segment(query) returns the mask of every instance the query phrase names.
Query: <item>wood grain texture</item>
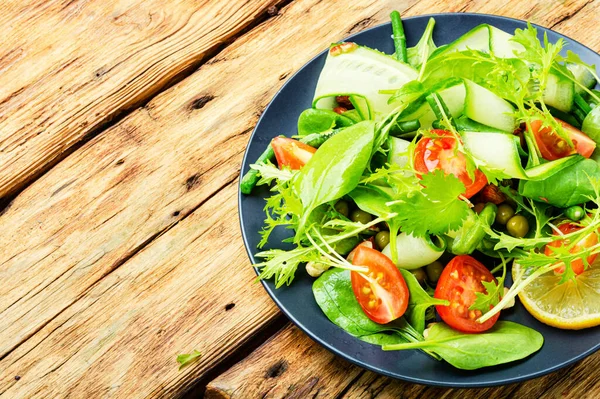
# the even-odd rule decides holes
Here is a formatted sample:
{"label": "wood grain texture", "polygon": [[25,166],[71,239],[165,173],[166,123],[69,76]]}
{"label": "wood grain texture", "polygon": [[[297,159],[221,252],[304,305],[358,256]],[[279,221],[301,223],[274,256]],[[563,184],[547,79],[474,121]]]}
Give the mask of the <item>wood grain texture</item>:
{"label": "wood grain texture", "polygon": [[396,398],[413,399],[424,398],[471,399],[488,398],[492,399],[503,398],[527,399],[544,397],[595,398],[600,397],[600,384],[594,371],[600,366],[600,352],[560,372],[522,383],[498,387],[478,389],[452,389],[431,387],[394,380],[362,369],[338,358],[311,340],[296,327],[288,325],[245,359],[209,383],[206,389],[206,399],[235,399],[262,397],[271,399],[308,397],[317,398],[362,399],[389,399]]}
{"label": "wood grain texture", "polygon": [[337,357],[312,341],[298,329],[289,325],[246,358],[208,385],[205,395],[205,399],[264,398],[304,398],[318,396],[325,398],[336,397],[345,386],[349,386],[361,373],[361,369]]}
{"label": "wood grain texture", "polygon": [[[236,203],[237,185],[230,183],[196,211],[133,258],[93,287],[78,301],[49,323],[34,337],[0,362],[0,396],[10,398],[44,398],[73,397],[78,398],[117,397],[126,398],[156,396],[170,397],[186,389],[193,381],[253,335],[279,312],[259,284],[253,283],[255,276],[247,264],[246,254],[239,250],[240,232],[231,226],[236,223]],[[204,353],[201,361],[179,372],[175,360],[176,354],[197,349]]]}
{"label": "wood grain texture", "polygon": [[[251,130],[267,103],[288,76],[330,43],[356,31],[385,21],[393,7],[404,13],[449,11],[465,2],[364,1],[341,7],[334,2],[299,0],[282,9],[280,13],[243,36],[192,75],[83,146],[20,194],[0,218],[4,228],[0,244],[0,392],[8,397],[97,396],[132,397],[178,395],[265,326],[279,314],[259,285],[250,283],[254,276],[242,246],[235,208],[235,183],[243,150]],[[180,373],[176,371],[175,354],[200,349],[204,357]],[[552,22],[557,9],[564,13],[582,6],[585,2],[553,2]],[[586,44],[599,47],[598,38],[572,28]],[[471,2],[477,11],[494,11],[484,2]],[[223,311],[228,303],[237,303],[233,310]],[[543,14],[532,21],[545,25]]]}
{"label": "wood grain texture", "polygon": [[[307,1],[285,8],[281,15],[258,27],[202,67],[196,74],[169,90],[83,147],[18,196],[1,217],[6,232],[0,239],[0,273],[3,283],[0,287],[0,357],[5,355],[78,299],[94,284],[122,264],[141,248],[189,214],[223,186],[235,179],[248,135],[265,106],[281,84],[280,77],[298,68],[334,37],[343,37],[354,24],[380,9],[374,1],[337,12],[335,22],[322,19],[319,13],[332,13],[333,4]],[[296,22],[302,17],[313,30],[310,35],[303,34],[306,27]],[[238,240],[239,252],[243,252],[242,243]],[[237,223],[231,223],[231,229],[237,229]]]}
{"label": "wood grain texture", "polygon": [[194,66],[282,0],[226,1],[175,0],[167,2],[155,0],[93,1],[13,1],[3,2],[0,21],[3,31],[0,37],[0,197],[13,193],[46,170],[77,142],[125,110],[130,109],[155,94],[171,80]]}
{"label": "wood grain texture", "polygon": [[[98,395],[108,393],[124,397],[134,396],[132,387],[141,386],[137,396],[166,394],[158,387],[169,386],[169,393],[184,391],[192,379],[217,364],[228,351],[232,351],[276,316],[275,308],[258,285],[251,285],[253,275],[239,236],[234,197],[217,197],[218,211],[212,207],[208,213],[224,221],[217,241],[198,242],[204,256],[184,250],[164,238],[173,234],[196,237],[183,229],[190,215],[205,214],[206,201],[236,178],[247,136],[260,114],[287,74],[298,68],[336,37],[343,37],[355,24],[381,9],[376,0],[336,11],[336,18],[330,21],[321,17],[333,13],[332,3],[305,1],[286,7],[280,15],[259,26],[202,67],[196,74],[169,90],[78,150],[17,197],[1,217],[7,230],[0,244],[3,262],[0,267],[2,308],[0,315],[0,347],[5,357],[0,361],[0,390],[9,396],[40,397],[82,394],[88,390]],[[133,273],[135,281],[124,290],[138,295],[146,280],[174,267],[170,262],[181,251],[181,260],[177,267],[185,278],[184,285],[172,284],[174,273],[164,278],[163,295],[156,295],[156,302],[139,302],[122,291],[107,291],[122,273]],[[202,288],[211,299],[226,302],[234,290],[265,308],[235,306],[237,318],[226,321],[216,318],[202,306],[180,308]],[[175,353],[192,350],[199,342],[204,358],[181,374],[176,373]],[[225,285],[225,291],[210,290],[202,273],[194,272],[199,264],[234,285]],[[161,250],[138,264],[138,256],[131,257],[149,242]],[[172,334],[162,339],[145,330],[154,323]],[[210,334],[214,346],[206,344],[198,329]],[[166,352],[171,335],[178,337],[170,351]],[[115,346],[112,356],[102,354],[106,349]],[[147,320],[139,326],[128,317]],[[177,248],[174,252],[162,252],[164,246]],[[256,291],[244,294],[247,284]],[[95,303],[93,312],[83,312]],[[5,237],[20,237],[16,242]],[[179,236],[175,239],[190,244]]]}

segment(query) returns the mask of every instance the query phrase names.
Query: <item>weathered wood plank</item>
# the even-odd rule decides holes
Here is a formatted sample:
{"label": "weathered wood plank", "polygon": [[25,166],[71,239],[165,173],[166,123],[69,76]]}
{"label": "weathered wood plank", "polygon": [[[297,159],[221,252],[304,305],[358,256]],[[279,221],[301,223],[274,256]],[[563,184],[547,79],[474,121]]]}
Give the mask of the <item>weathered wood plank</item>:
{"label": "weathered wood plank", "polygon": [[[245,253],[239,250],[240,233],[236,227],[236,184],[231,183],[209,200],[199,209],[128,262],[105,278],[72,306],[43,328],[34,338],[35,346],[22,345],[0,362],[0,395],[10,398],[91,397],[124,397],[171,396],[185,389],[191,382],[254,334],[259,328],[279,313],[260,285],[253,282],[255,275],[248,266]],[[200,362],[179,372],[175,360],[177,353],[199,349],[204,354]]]}
{"label": "weathered wood plank", "polygon": [[[5,356],[0,365],[0,390],[10,389],[10,395],[46,395],[44,389],[69,389],[66,385],[49,387],[37,379],[51,370],[72,385],[106,387],[105,381],[127,374],[131,384],[157,384],[156,379],[180,391],[184,373],[169,377],[175,351],[191,350],[192,339],[168,353],[158,352],[152,355],[152,370],[146,369],[145,346],[140,344],[138,356],[123,356],[129,363],[120,362],[106,377],[87,380],[94,359],[84,353],[73,369],[58,372],[61,363],[76,357],[78,341],[103,336],[102,346],[110,346],[140,336],[140,326],[93,322],[92,316],[79,314],[81,304],[102,300],[102,308],[91,313],[110,312],[106,317],[117,318],[138,311],[140,305],[118,293],[97,291],[130,265],[132,254],[195,210],[215,193],[235,179],[248,133],[261,111],[281,84],[281,77],[298,68],[334,37],[343,37],[358,22],[381,10],[379,2],[374,1],[337,10],[331,2],[306,1],[286,7],[279,17],[272,19],[243,37],[188,79],[162,95],[77,151],[17,197],[2,217],[5,233],[0,241],[2,285],[0,323],[0,347]],[[223,252],[218,243],[207,244],[205,258],[183,251],[186,260],[178,267],[187,271],[187,282],[200,289],[204,277],[190,272],[200,259],[219,259],[220,263],[208,263],[214,273],[221,273],[222,265],[232,262],[231,273],[239,275],[238,288],[228,287],[227,294],[249,283],[253,276],[241,244],[233,198],[219,198],[226,212],[217,214],[226,222],[226,240],[236,247]],[[199,322],[222,347],[215,347],[197,367],[205,371],[218,362],[222,354],[236,347],[227,337],[237,324],[208,317]],[[164,329],[179,335],[190,329],[193,321],[175,322],[173,316],[180,311],[178,295],[170,294],[159,303],[173,313],[147,316],[152,324],[166,320]],[[244,340],[275,316],[274,308],[264,295],[251,299],[267,304],[269,308],[242,310],[241,319],[245,319]],[[146,259],[137,272],[154,270],[175,256],[171,252],[154,256],[152,263]],[[80,337],[62,341],[67,331],[75,330]],[[23,373],[16,387],[13,373]],[[118,338],[114,331],[119,327],[125,328]],[[381,20],[393,5],[386,4]],[[323,19],[323,15],[336,15],[332,20]],[[131,290],[143,283],[141,276]],[[166,245],[161,237],[154,245]],[[193,308],[196,316],[205,310]],[[181,221],[174,230],[181,231]],[[20,237],[17,242],[6,237]],[[142,309],[156,309],[149,305]]]}
{"label": "weathered wood plank", "polygon": [[297,328],[289,325],[267,341],[247,358],[240,362],[208,385],[205,395],[205,399],[230,398],[303,398],[317,396],[325,398],[335,397],[347,386],[362,373],[361,369],[337,357],[312,341]]}
{"label": "weathered wood plank", "polygon": [[[79,150],[18,196],[1,218],[5,230],[0,240],[0,273],[3,283],[0,287],[0,358],[80,297],[90,286],[123,263],[140,248],[188,214],[237,175],[248,132],[255,124],[260,113],[281,83],[280,76],[298,68],[334,37],[343,37],[355,23],[379,11],[381,6],[374,1],[340,11],[334,4],[305,2],[294,7],[288,7],[283,15],[260,26],[203,67],[192,77],[166,92]],[[323,19],[316,11],[337,16],[334,22]],[[307,25],[296,23],[301,17]],[[309,25],[312,33],[304,34]]]}
{"label": "weathered wood plank", "polygon": [[[0,241],[0,278],[0,352],[5,356],[0,362],[0,391],[16,397],[111,394],[122,397],[177,394],[191,384],[191,377],[202,375],[278,314],[260,286],[249,284],[253,277],[240,241],[231,184],[237,175],[244,145],[259,114],[281,84],[281,80],[329,43],[356,29],[384,21],[392,7],[403,11],[416,1],[365,2],[344,6],[315,0],[292,3],[278,16],[250,32],[185,81],[160,96],[81,148],[17,197],[2,217],[4,233]],[[180,374],[175,372],[174,354],[198,347],[206,356]],[[236,317],[224,319],[213,313],[209,305],[222,306],[238,291],[249,306],[235,306]],[[444,11],[442,3],[433,3],[432,11]],[[136,256],[132,256],[152,240],[152,244]],[[207,230],[210,223],[216,223],[216,229]]]}
{"label": "weathered wood plank", "polygon": [[197,64],[282,0],[234,1],[227,2],[180,0],[166,2],[154,0],[138,1],[57,1],[3,1],[0,26],[3,30],[0,40],[0,197],[13,193],[47,169],[77,142],[123,111],[136,106],[156,93],[171,80]]}
{"label": "weathered wood plank", "polygon": [[522,383],[498,387],[478,389],[453,389],[429,387],[404,382],[381,376],[364,370],[338,358],[315,343],[294,326],[288,325],[245,359],[209,383],[206,389],[206,397],[212,399],[231,399],[255,397],[284,398],[309,397],[316,398],[325,398],[336,397],[345,399],[364,398],[378,399],[402,397],[406,399],[426,397],[433,398],[477,399],[482,398],[536,398],[546,394],[548,397],[593,398],[600,396],[600,384],[593,370],[600,366],[600,352],[560,372]]}

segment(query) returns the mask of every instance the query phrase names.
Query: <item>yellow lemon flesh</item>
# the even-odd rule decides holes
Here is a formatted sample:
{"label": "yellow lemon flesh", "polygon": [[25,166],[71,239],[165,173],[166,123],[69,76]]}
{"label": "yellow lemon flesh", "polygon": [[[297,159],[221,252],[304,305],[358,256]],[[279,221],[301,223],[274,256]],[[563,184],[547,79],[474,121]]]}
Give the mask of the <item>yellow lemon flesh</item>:
{"label": "yellow lemon flesh", "polygon": [[[522,303],[532,316],[545,324],[562,329],[571,329],[576,330],[600,325],[600,255],[594,263],[574,280],[559,284],[561,276],[551,272],[545,274],[537,278],[522,290],[518,296]],[[519,265],[515,262],[512,269],[512,275],[515,283],[520,270]],[[528,275],[524,275],[521,279],[525,279]]]}

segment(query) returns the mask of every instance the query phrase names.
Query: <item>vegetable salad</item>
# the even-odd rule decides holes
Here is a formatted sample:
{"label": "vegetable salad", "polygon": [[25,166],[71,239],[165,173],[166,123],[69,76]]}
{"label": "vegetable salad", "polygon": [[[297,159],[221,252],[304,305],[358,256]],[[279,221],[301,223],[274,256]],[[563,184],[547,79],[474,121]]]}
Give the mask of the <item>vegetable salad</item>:
{"label": "vegetable salad", "polygon": [[[388,351],[418,349],[457,368],[470,370],[509,362],[531,355],[543,346],[543,335],[529,327],[500,319],[503,310],[512,306],[517,296],[529,312],[540,321],[558,328],[577,329],[600,325],[600,269],[595,262],[600,246],[600,169],[597,145],[600,141],[600,93],[594,89],[598,79],[595,68],[570,51],[563,55],[564,41],[539,40],[537,30],[530,25],[511,34],[489,25],[479,25],[450,44],[437,47],[432,38],[436,20],[432,18],[416,46],[407,48],[399,13],[391,14],[395,52],[392,56],[348,41],[331,45],[315,91],[313,106],[300,114],[297,130],[275,138],[241,181],[241,192],[249,195],[255,185],[269,185],[272,195],[265,201],[266,218],[259,247],[266,246],[274,228],[293,229],[292,250],[266,249],[256,254],[261,279],[273,279],[277,288],[291,284],[300,266],[314,278],[313,291],[315,300],[329,320],[352,335]],[[507,273],[512,273],[512,286],[507,283]]]}

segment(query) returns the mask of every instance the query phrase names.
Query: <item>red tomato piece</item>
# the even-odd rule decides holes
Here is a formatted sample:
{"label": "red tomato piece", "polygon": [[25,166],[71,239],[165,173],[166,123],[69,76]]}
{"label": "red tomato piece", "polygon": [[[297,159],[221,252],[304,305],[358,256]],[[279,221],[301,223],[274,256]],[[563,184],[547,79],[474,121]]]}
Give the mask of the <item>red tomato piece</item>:
{"label": "red tomato piece", "polygon": [[470,178],[467,172],[466,165],[466,160],[465,155],[456,150],[457,144],[457,140],[451,132],[443,130],[432,130],[434,137],[424,137],[420,139],[416,146],[414,154],[414,166],[417,171],[423,173],[427,173],[439,169],[443,170],[447,174],[452,174],[458,178],[465,186],[466,190],[463,195],[467,198],[471,197],[479,191],[487,184],[487,180],[484,174],[479,170],[475,170],[474,179]]}
{"label": "red tomato piece", "polygon": [[279,168],[286,166],[294,170],[300,169],[310,160],[312,156],[317,150],[317,149],[294,139],[282,137],[276,137],[271,142]]}
{"label": "red tomato piece", "polygon": [[495,324],[499,317],[498,313],[482,324],[476,320],[483,314],[480,310],[469,310],[469,308],[476,300],[476,292],[487,292],[481,281],[494,281],[494,277],[486,267],[475,259],[467,255],[461,255],[453,258],[444,269],[437,284],[434,297],[450,301],[450,306],[436,305],[436,310],[445,323],[457,330],[467,333],[476,333],[488,330]]}
{"label": "red tomato piece", "polygon": [[542,120],[535,120],[530,123],[531,128],[537,143],[538,147],[543,158],[549,160],[555,160],[577,153],[587,158],[591,156],[595,149],[596,143],[585,134],[578,129],[567,123],[557,118],[554,119],[561,124],[563,128],[569,136],[576,148],[570,147],[566,141],[553,131],[552,127],[542,127]]}
{"label": "red tomato piece", "polygon": [[[598,236],[596,233],[592,232],[581,240],[568,251],[571,253],[576,253],[593,246],[598,243]],[[557,226],[562,234],[568,234],[584,228],[573,223],[567,222]],[[560,247],[568,243],[568,240],[558,240],[547,244],[544,251],[546,256],[552,256],[554,252],[551,248],[554,247]],[[582,259],[576,259],[571,262],[571,266],[575,274],[578,275],[584,272],[585,267]],[[562,265],[555,270],[555,274],[562,274],[565,270],[565,266],[563,262]],[[593,254],[586,259],[589,264],[593,263],[597,256],[597,254]],[[554,234],[555,236],[560,235],[555,230]]]}
{"label": "red tomato piece", "polygon": [[378,323],[385,324],[402,316],[407,309],[409,297],[409,291],[403,276],[391,260],[380,252],[364,245],[360,245],[356,247],[352,262],[354,265],[367,266],[369,270],[365,274],[351,271],[351,280],[353,292],[365,314],[372,320]]}

